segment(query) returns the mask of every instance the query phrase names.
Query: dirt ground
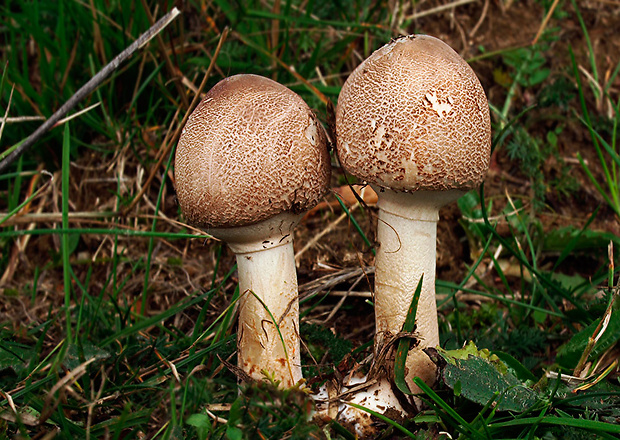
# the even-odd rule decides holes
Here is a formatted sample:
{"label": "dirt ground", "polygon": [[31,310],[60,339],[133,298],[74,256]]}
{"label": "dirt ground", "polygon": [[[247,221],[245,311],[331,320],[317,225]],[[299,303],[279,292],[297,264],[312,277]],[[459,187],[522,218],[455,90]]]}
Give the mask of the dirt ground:
{"label": "dirt ground", "polygon": [[[573,99],[564,114],[558,115],[554,108],[535,108],[526,116],[529,135],[544,139],[547,132],[561,126],[557,154],[549,154],[541,165],[544,178],[548,184],[544,206],[534,211],[531,180],[523,172],[519,162],[510,158],[506,147],[500,146],[494,154],[491,169],[485,182],[485,194],[494,200],[494,214],[509,204],[509,198],[522,200],[526,211],[538,219],[544,231],[552,231],[564,226],[583,227],[596,207],[601,209],[589,229],[620,235],[618,220],[589,181],[577,159],[577,152],[581,152],[598,179],[603,179],[602,171],[587,130],[573,116],[578,102]],[[325,234],[300,256],[298,277],[302,295],[307,294],[318,277],[342,277],[341,283],[326,286],[341,293],[352,288],[351,296],[327,325],[342,336],[359,342],[370,340],[373,330],[372,310],[365,302],[364,294],[372,289],[372,275],[354,273],[354,269],[373,265],[373,258],[369,248],[346,219],[336,223],[342,211],[330,194],[321,208],[306,217],[296,232],[296,252],[320,234]],[[422,31],[445,40],[465,58],[479,57],[481,46],[487,53],[530,45],[540,28],[544,15],[543,3],[529,0],[519,2],[483,0],[401,24],[405,32]],[[1,280],[5,300],[0,303],[0,321],[9,320],[24,329],[57,314],[63,300],[63,276],[57,236],[19,237],[11,247],[11,262]],[[149,277],[147,314],[157,314],[182,298],[209,287],[222,278],[234,264],[234,257],[229,250],[212,241],[156,239]],[[94,153],[81,156],[72,169],[70,210],[78,213],[117,209],[115,175],[121,175],[122,195],[137,194],[149,173],[138,162],[125,162],[131,156],[120,153],[104,164]],[[438,279],[460,283],[480,248],[466,236],[459,209],[453,204],[441,210],[438,234]],[[590,34],[598,69],[602,76],[610,75],[620,58],[620,3],[612,0],[578,2]],[[573,47],[578,65],[588,67],[588,51],[582,31],[570,5],[561,5],[567,16],[551,19],[545,28],[558,28],[544,53],[553,79],[570,78],[570,60],[568,48]],[[91,295],[108,292],[112,266],[109,262],[115,248],[113,237],[85,234],[80,235],[71,264],[78,278],[87,283]],[[116,277],[122,285],[119,293],[128,305],[142,294],[144,280],[144,260],[148,249],[148,239],[120,236],[116,252],[123,256],[116,270]],[[77,216],[71,223],[75,228],[108,227],[149,230],[159,183],[158,176],[143,198],[115,224],[106,219]],[[501,109],[508,89],[497,80],[508,71],[499,56],[492,56],[472,62],[492,104]],[[60,176],[57,172],[53,182],[29,209],[30,213],[53,213],[55,221],[38,220],[37,227],[59,227],[60,199]],[[181,231],[173,186],[169,180],[165,189],[157,231]],[[568,260],[562,271],[588,277],[605,261],[606,255],[585,253]],[[374,237],[376,211],[369,199],[369,210],[356,209],[352,212],[371,241]],[[512,107],[517,111],[537,102],[540,88],[518,88]],[[307,320],[322,323],[341,298],[335,294],[314,310]],[[234,290],[235,276],[223,287],[210,314],[215,317],[224,309]],[[551,183],[563,176],[574,180],[572,189],[564,194]],[[183,314],[175,319],[178,328],[191,328],[195,316]],[[424,1],[417,4],[417,10],[426,10],[442,3]],[[342,172],[334,166],[334,187],[342,185]],[[620,87],[620,75],[610,90],[616,101]],[[146,129],[143,134],[144,145],[156,145]],[[154,158],[157,148],[149,148],[140,153]],[[490,273],[484,282],[499,286],[499,282]],[[213,274],[220,247],[222,256],[217,273]],[[543,253],[543,261],[558,256],[556,252]],[[33,289],[36,293],[35,308],[28,304]],[[588,99],[592,107],[597,107],[590,93]],[[47,334],[52,344],[54,331]],[[16,223],[21,229],[27,224]]]}

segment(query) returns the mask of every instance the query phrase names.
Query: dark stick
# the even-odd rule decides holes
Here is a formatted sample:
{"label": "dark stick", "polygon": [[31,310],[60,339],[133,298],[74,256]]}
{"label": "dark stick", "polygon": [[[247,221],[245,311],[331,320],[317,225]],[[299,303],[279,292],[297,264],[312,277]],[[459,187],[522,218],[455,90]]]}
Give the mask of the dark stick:
{"label": "dark stick", "polygon": [[136,40],[112,60],[85,84],[48,119],[36,130],[21,143],[16,149],[0,162],[0,172],[2,172],[69,112],[74,106],[91,93],[106,79],[127,59],[135,52],[147,43],[178,16],[180,12],[175,6],[171,11],[166,14]]}

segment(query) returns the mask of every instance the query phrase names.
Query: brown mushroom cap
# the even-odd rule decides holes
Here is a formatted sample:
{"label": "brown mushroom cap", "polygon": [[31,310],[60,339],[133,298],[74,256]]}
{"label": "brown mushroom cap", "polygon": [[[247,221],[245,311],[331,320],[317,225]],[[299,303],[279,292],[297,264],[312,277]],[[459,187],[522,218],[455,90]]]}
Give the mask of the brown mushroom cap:
{"label": "brown mushroom cap", "polygon": [[285,212],[301,213],[313,207],[327,191],[330,174],[330,161],[324,129],[307,105],[296,93],[272,80],[257,75],[237,75],[222,80],[211,89],[189,118],[183,130],[176,151],[175,175],[177,196],[184,215],[189,222],[205,228],[222,228],[251,225]]}
{"label": "brown mushroom cap", "polygon": [[491,142],[489,107],[483,88],[470,66],[449,46],[434,37],[418,35],[399,38],[376,51],[353,72],[345,83],[339,96],[336,115],[338,157],[343,167],[350,173],[370,183],[400,191],[470,189],[480,184],[488,168]]}

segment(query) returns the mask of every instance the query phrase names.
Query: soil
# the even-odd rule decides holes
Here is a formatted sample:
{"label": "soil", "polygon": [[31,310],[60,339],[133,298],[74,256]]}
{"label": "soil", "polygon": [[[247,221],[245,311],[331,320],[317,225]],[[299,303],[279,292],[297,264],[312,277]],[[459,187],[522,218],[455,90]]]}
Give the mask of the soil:
{"label": "soil", "polygon": [[[589,229],[620,235],[618,219],[588,179],[577,159],[580,152],[599,182],[604,182],[603,172],[588,132],[576,119],[577,101],[572,99],[560,114],[556,108],[534,108],[524,118],[529,135],[545,143],[548,132],[559,129],[557,154],[548,154],[541,162],[540,171],[547,186],[541,206],[536,205],[532,182],[519,161],[512,158],[505,143],[497,147],[485,185],[485,196],[493,201],[492,215],[496,215],[512,201],[520,199],[528,216],[537,218],[543,235],[563,227],[582,228],[597,208],[598,212]],[[502,108],[508,88],[497,80],[511,73],[499,56],[480,58],[482,46],[486,53],[529,46],[541,27],[545,12],[541,2],[529,0],[519,2],[486,0],[472,3],[408,23],[404,21],[396,26],[401,32],[423,32],[442,38],[466,58],[478,58],[472,63],[494,107]],[[63,302],[63,272],[57,235],[21,236],[4,248],[12,252],[1,285],[4,291],[0,307],[0,320],[25,329],[58,315]],[[219,284],[234,264],[234,257],[228,249],[212,240],[181,240],[155,239],[150,266],[146,312],[150,316],[161,312],[180,300]],[[79,236],[71,264],[78,280],[87,285],[90,296],[114,295],[120,304],[131,304],[140,311],[149,239],[119,235],[117,244],[112,237],[84,233]],[[121,194],[129,200],[143,186],[151,170],[143,167],[144,162],[124,162],[131,155],[120,153],[104,164],[94,155],[81,155],[72,168],[70,209],[74,212],[91,212],[124,208],[115,206],[118,189],[112,168],[122,175]],[[308,283],[322,276],[341,274],[353,268],[373,266],[373,254],[350,222],[345,220],[336,225],[300,258],[298,277],[302,295],[307,292]],[[329,296],[305,318],[309,322],[319,322],[358,345],[372,339],[374,315],[362,294],[372,291],[372,274],[348,278],[330,289],[340,291],[351,289],[363,296],[348,298],[335,316],[325,323],[325,319],[340,300],[340,296]],[[460,283],[483,246],[480,242],[467,236],[466,225],[455,203],[441,210],[438,234],[437,279]],[[620,3],[610,0],[578,2],[589,32],[598,70],[604,79],[609,76],[620,59]],[[551,19],[545,28],[554,30],[544,53],[552,80],[571,79],[569,47],[574,51],[577,64],[588,69],[589,63],[587,45],[572,6],[564,6],[565,16]],[[143,198],[114,223],[106,219],[82,217],[70,220],[75,228],[118,228],[149,231],[161,177],[156,177]],[[335,221],[342,212],[333,195],[327,195],[323,208],[304,219],[294,236],[297,251]],[[564,272],[589,278],[606,262],[606,252],[602,249],[593,253],[572,257],[561,267]],[[163,195],[157,231],[179,231],[179,215],[170,174]],[[60,175],[56,172],[54,182],[29,206],[29,213],[46,212],[55,213],[58,220],[60,209]],[[220,287],[207,316],[218,317],[232,296],[236,281],[234,275]],[[545,90],[541,87],[518,88],[512,106],[512,114],[536,102]],[[376,226],[376,207],[370,206],[365,210],[356,209],[353,214],[372,243]],[[196,308],[175,318],[175,326],[185,331],[191,329],[200,310]],[[480,275],[489,288],[504,288],[493,271]],[[604,116],[605,104],[597,104],[586,86],[588,105]],[[417,4],[418,10],[426,10],[444,3],[436,1],[422,1]],[[342,172],[335,163],[333,187],[342,185]],[[619,75],[610,88],[610,94],[617,102],[620,82]],[[60,227],[57,221],[38,221],[37,227]],[[541,261],[557,257],[557,251],[547,252],[541,249]],[[141,156],[154,158],[158,150],[145,147]],[[115,252],[123,256],[117,266],[108,263]],[[498,227],[507,238],[511,232],[503,220]],[[111,293],[110,280],[115,277],[120,288]],[[521,286],[516,275],[511,278],[517,294]],[[50,346],[59,334],[50,331],[48,335]],[[469,303],[472,308],[481,305],[478,299]],[[491,261],[486,257],[481,266],[487,267]],[[215,274],[217,255],[222,255]],[[30,302],[31,296],[36,298],[34,307]],[[27,224],[18,224],[19,229],[27,228]],[[516,263],[506,256],[507,264]]]}

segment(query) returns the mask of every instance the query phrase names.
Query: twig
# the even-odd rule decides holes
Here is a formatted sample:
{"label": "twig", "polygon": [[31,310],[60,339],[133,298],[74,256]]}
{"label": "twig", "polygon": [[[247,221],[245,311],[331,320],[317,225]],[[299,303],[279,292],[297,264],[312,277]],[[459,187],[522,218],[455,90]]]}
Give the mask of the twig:
{"label": "twig", "polygon": [[[337,225],[348,217],[348,213],[342,213],[336,220],[331,223],[325,228],[306,243],[302,249],[295,254],[295,261],[297,266],[299,266],[301,260],[301,256],[308,250],[314,246],[319,242],[321,238],[335,229]],[[360,206],[358,202],[348,211],[352,212]]]}
{"label": "twig", "polygon": [[486,17],[488,10],[489,4],[489,0],[485,0],[482,12],[480,17],[473,29],[469,32],[469,37],[472,39],[477,32],[484,21]]}
{"label": "twig", "polygon": [[458,0],[456,1],[420,12],[405,17],[405,20],[415,20],[420,18],[438,13],[454,8],[474,2],[475,0]]}
{"label": "twig", "polygon": [[109,63],[104,67],[84,85],[48,119],[34,132],[20,144],[6,157],[0,163],[0,172],[2,172],[38,140],[49,130],[55,126],[70,110],[93,91],[127,59],[136,51],[141,48],[146,44],[165,27],[173,21],[181,12],[175,6],[173,9],[165,15],[135,41],[118,55]]}

